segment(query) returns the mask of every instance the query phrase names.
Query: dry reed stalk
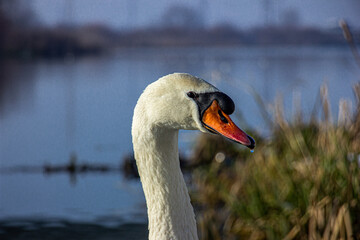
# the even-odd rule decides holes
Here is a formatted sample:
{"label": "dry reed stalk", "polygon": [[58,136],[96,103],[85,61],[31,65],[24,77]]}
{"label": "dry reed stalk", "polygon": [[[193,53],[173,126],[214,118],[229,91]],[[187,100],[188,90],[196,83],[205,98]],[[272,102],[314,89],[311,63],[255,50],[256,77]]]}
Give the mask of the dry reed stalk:
{"label": "dry reed stalk", "polygon": [[317,223],[316,218],[317,220],[316,212],[315,214],[313,213],[317,211],[316,210],[315,208],[310,211],[310,217],[308,227],[309,240],[316,240],[317,238],[316,232],[317,227]]}
{"label": "dry reed stalk", "polygon": [[323,111],[324,115],[324,119],[327,124],[331,123],[332,121],[330,105],[328,95],[328,89],[326,84],[323,84],[320,89],[320,94],[322,102]]}
{"label": "dry reed stalk", "polygon": [[275,102],[274,114],[275,116],[275,121],[283,130],[288,129],[289,125],[286,120],[284,114],[284,105],[282,96],[279,95],[276,99]]}
{"label": "dry reed stalk", "polygon": [[346,212],[348,209],[347,204],[344,204],[344,205],[340,207],[339,211],[334,223],[334,227],[332,229],[332,234],[330,238],[330,240],[335,240],[337,239],[342,227],[343,223],[344,216]]}
{"label": "dry reed stalk", "polygon": [[356,100],[356,107],[354,119],[354,124],[353,124],[355,128],[354,130],[358,132],[360,132],[360,83],[356,83],[358,84],[354,85],[353,89]]}
{"label": "dry reed stalk", "polygon": [[340,27],[342,28],[345,40],[347,41],[350,47],[353,54],[354,58],[356,61],[359,67],[360,67],[360,55],[358,51],[357,46],[355,42],[352,34],[348,25],[344,19],[341,19],[339,22]]}
{"label": "dry reed stalk", "polygon": [[353,233],[351,221],[350,212],[347,208],[347,210],[344,217],[344,222],[346,230],[347,235],[347,239],[350,240],[354,239],[353,238]]}
{"label": "dry reed stalk", "polygon": [[256,90],[252,87],[249,87],[249,91],[251,95],[252,95],[256,102],[259,108],[260,112],[261,115],[267,125],[270,129],[274,127],[274,123],[269,113],[267,105],[264,102],[260,94],[258,94]]}
{"label": "dry reed stalk", "polygon": [[337,122],[338,126],[343,127],[347,129],[351,126],[351,118],[352,106],[350,101],[345,99],[340,99],[339,103],[339,107],[338,120]]}
{"label": "dry reed stalk", "polygon": [[[279,126],[287,139],[288,142],[293,150],[300,153],[303,156],[307,163],[311,162],[311,155],[310,153],[303,137],[303,134],[299,131],[290,126],[285,117],[284,110],[284,106],[283,99],[280,95],[276,98],[274,110],[275,120],[275,121]],[[297,118],[299,120],[298,124],[300,124],[302,120],[301,121],[301,117]],[[298,113],[302,112],[299,110],[297,110]]]}
{"label": "dry reed stalk", "polygon": [[283,239],[284,240],[291,240],[295,238],[300,231],[301,229],[300,225],[295,225],[297,226],[294,226],[291,230]]}
{"label": "dry reed stalk", "polygon": [[303,117],[302,119],[303,113],[302,115],[301,100],[301,93],[299,92],[294,92],[293,95],[293,107],[292,105],[293,113],[293,121],[295,124],[299,124],[303,122]]}

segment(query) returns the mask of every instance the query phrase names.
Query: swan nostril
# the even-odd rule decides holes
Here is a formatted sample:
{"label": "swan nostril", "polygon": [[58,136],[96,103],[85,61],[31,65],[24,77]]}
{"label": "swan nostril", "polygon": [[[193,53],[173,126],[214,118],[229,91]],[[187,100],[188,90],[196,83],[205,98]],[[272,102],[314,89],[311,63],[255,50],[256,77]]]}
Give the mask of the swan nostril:
{"label": "swan nostril", "polygon": [[228,122],[228,121],[224,116],[220,110],[218,110],[218,113],[220,117],[221,121],[227,124]]}

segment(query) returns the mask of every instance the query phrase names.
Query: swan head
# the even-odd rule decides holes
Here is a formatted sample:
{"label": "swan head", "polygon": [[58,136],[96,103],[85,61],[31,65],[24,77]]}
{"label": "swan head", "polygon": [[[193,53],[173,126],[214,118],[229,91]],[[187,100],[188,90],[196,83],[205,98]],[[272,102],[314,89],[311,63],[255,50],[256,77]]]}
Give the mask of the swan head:
{"label": "swan head", "polygon": [[218,134],[252,149],[255,147],[255,141],[238,127],[234,123],[229,116],[235,111],[235,105],[231,98],[204,80],[185,73],[175,73],[163,77],[148,86],[140,97],[134,113],[134,124],[141,126],[161,127],[171,129],[199,130],[203,132]]}

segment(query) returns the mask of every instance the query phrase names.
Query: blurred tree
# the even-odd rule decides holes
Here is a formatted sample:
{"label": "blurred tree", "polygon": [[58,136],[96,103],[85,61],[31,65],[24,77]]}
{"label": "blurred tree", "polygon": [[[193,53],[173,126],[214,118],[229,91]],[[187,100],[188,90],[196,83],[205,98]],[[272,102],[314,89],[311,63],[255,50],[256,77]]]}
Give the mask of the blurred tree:
{"label": "blurred tree", "polygon": [[13,36],[23,36],[25,32],[34,27],[39,23],[31,7],[31,1],[25,0],[0,0],[0,58],[8,48],[14,47],[14,41]]}
{"label": "blurred tree", "polygon": [[283,26],[288,27],[297,27],[300,25],[301,19],[299,13],[296,9],[289,8],[284,11],[282,15],[282,22]]}
{"label": "blurred tree", "polygon": [[186,6],[179,5],[176,5],[172,6],[163,14],[162,19],[162,23],[165,27],[170,28],[186,28],[190,29],[203,28],[204,26],[204,20],[201,14],[194,9]]}
{"label": "blurred tree", "polygon": [[5,42],[6,34],[7,36],[10,26],[10,20],[8,16],[6,14],[6,10],[5,12],[6,6],[12,1],[10,0],[0,0],[0,56],[3,54]]}
{"label": "blurred tree", "polygon": [[7,19],[11,22],[14,27],[28,28],[33,27],[38,23],[37,19],[35,15],[31,6],[31,1],[25,0],[0,0],[0,8],[2,9],[3,13]]}

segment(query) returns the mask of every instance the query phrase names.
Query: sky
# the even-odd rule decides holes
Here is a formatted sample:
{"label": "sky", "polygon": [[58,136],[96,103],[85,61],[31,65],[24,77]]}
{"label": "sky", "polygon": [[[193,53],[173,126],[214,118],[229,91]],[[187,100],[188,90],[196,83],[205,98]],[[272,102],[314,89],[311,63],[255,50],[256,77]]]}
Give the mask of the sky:
{"label": "sky", "polygon": [[239,28],[245,29],[262,25],[267,21],[276,24],[282,23],[287,18],[284,16],[295,15],[297,22],[301,25],[323,27],[334,27],[338,26],[338,19],[345,18],[353,27],[360,28],[360,0],[243,0],[225,0],[221,1],[215,0],[129,0],[31,0],[31,6],[37,15],[41,22],[47,25],[54,25],[65,22],[80,24],[94,23],[105,24],[118,29],[144,27],[154,25],[161,23],[162,17],[166,11],[170,6],[179,5],[187,6],[195,9],[203,15],[205,19],[205,24],[210,27],[223,23],[229,23]]}

